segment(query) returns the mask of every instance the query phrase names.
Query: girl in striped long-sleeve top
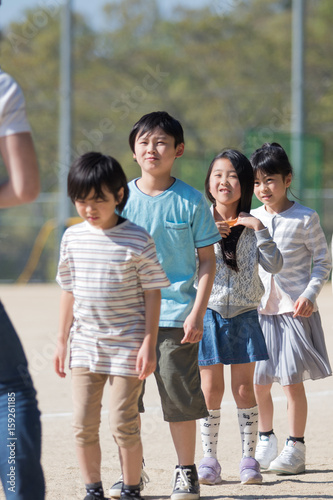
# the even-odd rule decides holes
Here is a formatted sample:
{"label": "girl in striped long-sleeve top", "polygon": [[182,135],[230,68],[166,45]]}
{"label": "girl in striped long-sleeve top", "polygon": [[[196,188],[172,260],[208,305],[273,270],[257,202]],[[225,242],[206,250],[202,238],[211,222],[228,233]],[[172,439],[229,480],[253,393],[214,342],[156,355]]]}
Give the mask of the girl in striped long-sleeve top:
{"label": "girl in striped long-sleeve top", "polygon": [[[298,474],[305,471],[305,450],[304,437],[307,415],[307,402],[303,381],[307,379],[320,379],[332,374],[325,344],[324,335],[316,302],[316,298],[329,276],[331,263],[325,236],[321,227],[318,214],[313,210],[288,199],[288,192],[292,179],[292,169],[287,154],[278,143],[267,143],[253,153],[251,159],[255,177],[254,193],[264,205],[250,212],[268,228],[283,256],[284,265],[281,271],[274,276],[261,269],[260,275],[265,286],[265,292],[259,308],[259,316],[268,349],[269,360],[257,362],[254,378],[256,397],[259,409],[259,441],[256,451],[256,459],[260,462],[261,466],[279,474]],[[273,403],[271,395],[272,382],[279,382],[283,387],[288,403],[288,418],[290,434],[282,451],[278,457],[277,440],[273,431]]]}

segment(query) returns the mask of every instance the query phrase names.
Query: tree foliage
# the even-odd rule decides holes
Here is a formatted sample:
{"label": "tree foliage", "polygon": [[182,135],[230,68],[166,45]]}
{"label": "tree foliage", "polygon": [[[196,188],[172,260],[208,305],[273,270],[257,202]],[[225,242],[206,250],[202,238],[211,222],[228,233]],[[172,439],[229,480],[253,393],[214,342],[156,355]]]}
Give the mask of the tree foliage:
{"label": "tree foliage", "polygon": [[[213,1],[211,7],[199,10],[176,9],[171,19],[161,18],[156,0],[125,0],[104,5],[104,15],[108,29],[101,32],[93,31],[82,17],[75,15],[73,49],[73,155],[78,154],[86,148],[99,148],[114,154],[121,160],[131,177],[134,173],[127,144],[128,134],[133,123],[144,113],[156,109],[166,109],[180,119],[184,126],[189,157],[201,158],[226,146],[242,147],[245,130],[265,126],[273,130],[288,131],[290,127],[291,38],[291,2],[283,0],[254,0],[229,2],[231,7],[219,13],[217,3]],[[4,70],[11,72],[21,84],[25,93],[43,172],[45,191],[55,190],[57,185],[59,66],[59,12],[41,14],[41,9],[27,11],[25,23],[12,25],[3,34],[1,63]],[[329,0],[307,0],[306,47],[306,118],[307,133],[321,135],[330,152],[329,135],[332,124],[332,35],[331,25],[333,14]],[[327,167],[331,164],[329,153]]]}

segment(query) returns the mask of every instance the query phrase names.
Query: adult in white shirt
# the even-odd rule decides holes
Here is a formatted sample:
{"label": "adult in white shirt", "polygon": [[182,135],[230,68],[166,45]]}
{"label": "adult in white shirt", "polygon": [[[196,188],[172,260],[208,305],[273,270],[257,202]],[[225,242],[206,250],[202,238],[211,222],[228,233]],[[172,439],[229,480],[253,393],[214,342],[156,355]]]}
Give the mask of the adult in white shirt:
{"label": "adult in white shirt", "polygon": [[[1,302],[0,303],[0,464],[0,475],[6,498],[18,500],[43,500],[45,496],[44,478],[40,462],[41,450],[41,435],[40,412],[37,405],[36,394],[28,369],[27,361],[19,338]],[[26,117],[24,96],[19,86],[12,77],[0,69],[0,152],[9,177],[0,184],[0,208],[6,208],[33,201],[38,195],[40,188],[38,165],[29,125]]]}

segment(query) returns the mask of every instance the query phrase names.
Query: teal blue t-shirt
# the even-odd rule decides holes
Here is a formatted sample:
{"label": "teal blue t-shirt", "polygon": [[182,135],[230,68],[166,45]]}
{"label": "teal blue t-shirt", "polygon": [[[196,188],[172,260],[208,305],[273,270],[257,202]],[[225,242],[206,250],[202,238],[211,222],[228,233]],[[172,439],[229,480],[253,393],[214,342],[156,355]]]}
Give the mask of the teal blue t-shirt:
{"label": "teal blue t-shirt", "polygon": [[142,193],[137,187],[135,179],[129,183],[130,195],[122,215],[138,225],[144,227],[151,235],[155,241],[158,258],[171,283],[169,287],[161,290],[162,296],[160,327],[182,327],[193,306],[196,294],[193,284],[196,276],[196,258],[195,249],[211,245],[221,239],[208,205],[204,197],[201,193],[177,178],[169,189],[154,197]]}

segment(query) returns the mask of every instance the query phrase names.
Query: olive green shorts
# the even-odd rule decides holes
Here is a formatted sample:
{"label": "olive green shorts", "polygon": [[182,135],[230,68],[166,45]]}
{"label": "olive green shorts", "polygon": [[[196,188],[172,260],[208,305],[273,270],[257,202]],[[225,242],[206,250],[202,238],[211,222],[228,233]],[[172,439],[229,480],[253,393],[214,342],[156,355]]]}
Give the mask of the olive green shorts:
{"label": "olive green shorts", "polygon": [[[205,417],[208,415],[203,393],[201,389],[201,384],[198,363],[198,343],[190,343],[180,344],[184,334],[183,328],[166,328],[164,327],[159,329],[157,345],[157,367],[154,373],[160,396],[164,420],[170,422],[179,422],[195,420]],[[143,398],[144,392],[144,386],[139,401],[139,411],[144,412]]]}

